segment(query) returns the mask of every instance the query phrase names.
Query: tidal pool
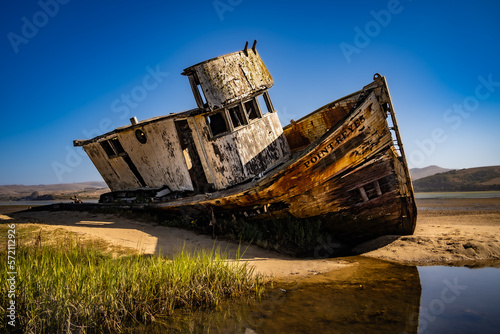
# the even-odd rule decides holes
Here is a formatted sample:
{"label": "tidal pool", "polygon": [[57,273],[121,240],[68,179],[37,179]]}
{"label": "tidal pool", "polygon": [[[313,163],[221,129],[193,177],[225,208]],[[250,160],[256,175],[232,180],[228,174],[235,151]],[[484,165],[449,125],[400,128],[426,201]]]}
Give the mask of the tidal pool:
{"label": "tidal pool", "polygon": [[500,268],[475,268],[459,267],[427,266],[418,268],[422,289],[419,317],[419,333],[500,333]]}
{"label": "tidal pool", "polygon": [[131,329],[129,333],[147,332],[152,333],[306,333],[498,333],[500,326],[500,268],[479,268],[432,266],[425,267],[405,266],[363,257],[350,257],[343,259],[348,265],[343,269],[324,274],[320,274],[294,280],[274,282],[265,298],[259,300],[239,300],[220,306],[218,311],[204,311],[187,314],[179,314],[174,318],[163,319],[165,324]]}

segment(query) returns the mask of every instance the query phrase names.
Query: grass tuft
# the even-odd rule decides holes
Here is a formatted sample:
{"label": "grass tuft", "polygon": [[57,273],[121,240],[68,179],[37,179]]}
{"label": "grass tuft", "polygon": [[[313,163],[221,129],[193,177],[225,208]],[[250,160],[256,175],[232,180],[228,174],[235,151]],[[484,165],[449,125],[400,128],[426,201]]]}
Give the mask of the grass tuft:
{"label": "grass tuft", "polygon": [[[72,237],[64,237],[57,245],[43,242],[38,234],[32,242],[17,246],[15,255],[17,271],[16,282],[16,327],[24,332],[50,333],[59,332],[120,332],[128,326],[164,321],[177,310],[195,310],[215,307],[228,298],[260,296],[264,289],[263,279],[254,275],[246,263],[227,261],[219,251],[203,252],[194,255],[183,252],[171,260],[159,256],[133,255],[117,257],[88,243],[84,243]],[[6,270],[1,270],[0,312],[5,314],[9,302]],[[7,263],[7,253],[4,247],[0,254],[0,263]],[[0,325],[1,332],[11,329],[4,320]]]}

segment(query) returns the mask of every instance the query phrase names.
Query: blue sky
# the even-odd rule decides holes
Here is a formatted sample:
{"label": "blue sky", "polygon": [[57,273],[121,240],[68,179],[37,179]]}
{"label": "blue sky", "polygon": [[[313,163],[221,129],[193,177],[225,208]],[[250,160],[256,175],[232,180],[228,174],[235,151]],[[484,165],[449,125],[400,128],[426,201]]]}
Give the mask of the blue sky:
{"label": "blue sky", "polygon": [[275,81],[270,95],[284,125],[329,102],[360,89],[371,81],[374,73],[378,72],[387,77],[410,167],[423,167],[434,164],[449,168],[462,168],[500,164],[500,1],[427,1],[423,0],[357,1],[262,1],[258,0],[158,1],[153,0],[137,1],[26,0],[8,2],[0,13],[1,41],[0,85],[1,145],[0,184],[47,184],[101,180],[100,176],[81,148],[72,148],[72,140],[91,137],[129,123],[129,117],[136,116],[139,120],[194,108],[195,104],[187,78],[179,74],[183,69],[200,61],[242,49],[246,41],[258,40],[257,48]]}

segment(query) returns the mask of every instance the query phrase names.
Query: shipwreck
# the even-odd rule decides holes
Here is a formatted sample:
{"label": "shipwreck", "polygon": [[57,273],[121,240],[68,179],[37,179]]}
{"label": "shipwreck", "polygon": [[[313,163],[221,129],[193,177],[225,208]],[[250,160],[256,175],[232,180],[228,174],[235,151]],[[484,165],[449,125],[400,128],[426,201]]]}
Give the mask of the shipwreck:
{"label": "shipwreck", "polygon": [[272,222],[278,219],[320,220],[324,229],[343,242],[359,241],[387,234],[412,234],[415,228],[417,211],[408,167],[386,79],[378,74],[373,77],[373,81],[360,90],[326,105],[282,128],[268,91],[273,85],[273,80],[255,47],[248,48],[248,42],[243,50],[211,59],[187,68],[182,72],[188,79],[197,105],[195,109],[140,121],[133,117],[130,124],[88,140],[75,140],[74,145],[83,148],[112,191],[101,196],[99,203],[103,205],[163,211],[195,219],[260,219]]}

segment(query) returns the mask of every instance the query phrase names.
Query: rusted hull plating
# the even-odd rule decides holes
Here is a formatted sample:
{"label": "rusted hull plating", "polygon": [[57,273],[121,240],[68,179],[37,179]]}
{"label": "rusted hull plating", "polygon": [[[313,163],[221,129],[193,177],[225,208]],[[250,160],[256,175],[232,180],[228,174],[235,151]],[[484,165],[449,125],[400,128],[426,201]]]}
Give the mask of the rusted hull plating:
{"label": "rusted hull plating", "polygon": [[[169,211],[193,218],[206,217],[233,219],[237,218],[274,220],[289,217],[307,220],[320,219],[324,227],[338,239],[346,242],[363,240],[389,234],[412,234],[415,228],[417,212],[410,177],[398,131],[385,79],[380,77],[360,91],[326,106],[285,128],[285,134],[294,153],[289,161],[269,172],[262,178],[230,189],[209,194],[202,194],[161,203],[147,203],[144,207]],[[392,128],[386,121],[392,116]],[[395,132],[395,140],[391,134],[391,129]]]}

